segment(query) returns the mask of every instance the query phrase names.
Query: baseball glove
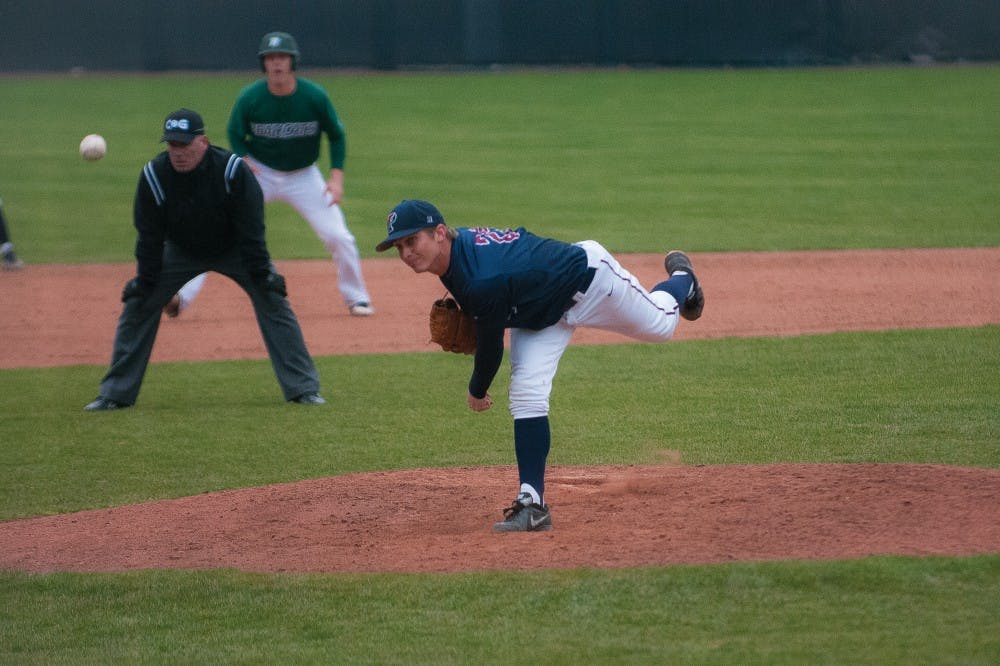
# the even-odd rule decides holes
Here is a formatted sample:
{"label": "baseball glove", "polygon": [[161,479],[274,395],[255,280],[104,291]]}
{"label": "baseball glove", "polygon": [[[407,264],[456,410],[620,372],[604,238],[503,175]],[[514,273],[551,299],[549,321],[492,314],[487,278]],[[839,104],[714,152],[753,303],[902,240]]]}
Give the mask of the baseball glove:
{"label": "baseball glove", "polygon": [[476,350],[476,337],[474,320],[470,315],[462,310],[453,298],[448,297],[436,300],[432,305],[429,320],[431,341],[438,344],[446,351],[465,354],[474,354]]}

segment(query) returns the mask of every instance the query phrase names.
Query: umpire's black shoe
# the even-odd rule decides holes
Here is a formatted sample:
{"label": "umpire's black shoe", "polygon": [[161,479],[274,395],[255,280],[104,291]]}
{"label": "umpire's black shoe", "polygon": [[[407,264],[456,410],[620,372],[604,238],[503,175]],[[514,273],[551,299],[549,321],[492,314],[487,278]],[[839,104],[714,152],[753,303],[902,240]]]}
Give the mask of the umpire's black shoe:
{"label": "umpire's black shoe", "polygon": [[92,412],[99,411],[107,411],[125,408],[129,407],[129,406],[107,398],[99,397],[84,407],[84,410]]}
{"label": "umpire's black shoe", "polygon": [[300,395],[292,399],[290,402],[308,405],[322,405],[327,403],[317,392],[309,392]]}
{"label": "umpire's black shoe", "polygon": [[680,315],[688,320],[696,320],[701,316],[704,305],[704,293],[695,275],[689,258],[684,252],[675,250],[668,253],[664,261],[666,272],[670,275],[677,271],[683,271],[689,274],[693,281],[693,287],[688,297],[680,306]]}

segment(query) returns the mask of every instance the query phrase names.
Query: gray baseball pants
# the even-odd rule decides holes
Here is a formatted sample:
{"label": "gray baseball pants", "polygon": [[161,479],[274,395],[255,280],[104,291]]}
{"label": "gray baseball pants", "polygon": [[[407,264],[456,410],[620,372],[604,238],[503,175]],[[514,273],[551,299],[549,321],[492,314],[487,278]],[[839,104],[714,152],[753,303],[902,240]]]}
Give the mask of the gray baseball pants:
{"label": "gray baseball pants", "polygon": [[243,265],[238,249],[211,260],[194,259],[171,243],[166,243],[160,278],[153,291],[143,298],[132,298],[125,302],[117,325],[110,368],[100,383],[100,396],[129,406],[136,402],[158,330],[163,308],[182,285],[196,275],[206,271],[215,271],[235,281],[250,297],[259,327],[277,379],[286,401],[319,389],[318,374],[307,348],[297,319],[287,299],[274,292],[260,289],[252,280]]}

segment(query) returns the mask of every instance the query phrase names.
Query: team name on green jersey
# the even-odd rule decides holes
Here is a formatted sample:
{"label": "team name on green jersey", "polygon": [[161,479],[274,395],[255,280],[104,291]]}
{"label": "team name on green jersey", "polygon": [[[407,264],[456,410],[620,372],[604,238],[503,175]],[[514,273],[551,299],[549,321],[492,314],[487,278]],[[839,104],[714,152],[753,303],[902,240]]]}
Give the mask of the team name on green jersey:
{"label": "team name on green jersey", "polygon": [[320,133],[319,121],[310,121],[306,122],[266,123],[251,123],[251,132],[255,137],[275,139],[289,139],[316,136]]}

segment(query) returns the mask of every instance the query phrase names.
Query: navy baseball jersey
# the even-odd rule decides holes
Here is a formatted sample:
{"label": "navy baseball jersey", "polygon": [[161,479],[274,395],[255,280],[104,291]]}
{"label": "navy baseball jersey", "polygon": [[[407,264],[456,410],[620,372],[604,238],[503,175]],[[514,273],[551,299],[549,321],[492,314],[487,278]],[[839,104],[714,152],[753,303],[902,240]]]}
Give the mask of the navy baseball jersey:
{"label": "navy baseball jersey", "polygon": [[591,276],[585,250],[576,245],[537,236],[520,227],[516,229],[476,228],[457,228],[458,236],[452,244],[449,270],[440,279],[456,300],[476,321],[478,344],[470,390],[475,397],[483,397],[492,381],[502,361],[504,328],[543,329],[557,322],[573,303],[573,295],[584,289]]}

